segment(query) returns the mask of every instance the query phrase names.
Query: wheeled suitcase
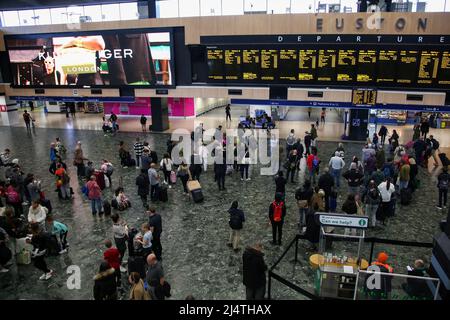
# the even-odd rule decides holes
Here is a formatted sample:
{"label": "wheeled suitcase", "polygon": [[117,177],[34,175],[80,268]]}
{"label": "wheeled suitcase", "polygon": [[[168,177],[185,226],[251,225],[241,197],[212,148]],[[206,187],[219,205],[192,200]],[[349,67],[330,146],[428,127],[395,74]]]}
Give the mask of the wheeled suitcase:
{"label": "wheeled suitcase", "polygon": [[199,203],[203,201],[204,199],[202,189],[194,189],[196,190],[192,190],[191,193],[192,198],[195,203]]}
{"label": "wheeled suitcase", "polygon": [[41,199],[40,202],[40,204],[44,207],[48,209],[48,214],[50,215],[52,212],[52,206],[50,200],[46,199]]}
{"label": "wheeled suitcase", "polygon": [[105,200],[104,202],[103,200],[103,211],[105,215],[106,216],[111,215],[111,206],[109,202]]}
{"label": "wheeled suitcase", "polygon": [[96,181],[102,191],[103,190],[106,188],[105,179],[104,173],[101,171],[95,171],[94,174],[95,178],[96,176]]}
{"label": "wheeled suitcase", "polygon": [[159,201],[166,202],[168,201],[168,197],[167,186],[163,185],[162,185],[159,187],[158,194]]}
{"label": "wheeled suitcase", "polygon": [[201,186],[198,180],[191,180],[187,182],[187,187],[189,192],[192,192],[194,190],[201,189]]}
{"label": "wheeled suitcase", "polygon": [[449,166],[450,164],[450,160],[447,158],[446,153],[439,153],[438,155],[441,161],[443,166]]}
{"label": "wheeled suitcase", "polygon": [[405,206],[410,204],[412,199],[412,193],[410,188],[403,188],[405,189],[401,189],[400,193],[400,197],[401,205],[403,205]]}

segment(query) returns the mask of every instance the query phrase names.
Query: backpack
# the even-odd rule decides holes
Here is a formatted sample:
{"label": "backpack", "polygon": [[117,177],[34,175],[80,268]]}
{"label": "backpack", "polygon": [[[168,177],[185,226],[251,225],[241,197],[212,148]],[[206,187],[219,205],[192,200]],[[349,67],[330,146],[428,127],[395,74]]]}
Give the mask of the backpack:
{"label": "backpack", "polygon": [[386,178],[391,177],[391,171],[389,167],[390,166],[385,166],[383,170],[384,177]]}
{"label": "backpack", "polygon": [[237,212],[235,212],[230,214],[229,226],[233,229],[235,230],[238,229],[242,229],[242,222],[241,218]]}
{"label": "backpack", "polygon": [[272,203],[273,211],[273,220],[276,222],[280,222],[282,219],[282,209],[284,204],[285,203],[281,202],[277,205],[275,201]]}
{"label": "backpack", "polygon": [[319,165],[319,160],[317,156],[314,156],[314,157],[312,161],[313,168],[317,168]]}
{"label": "backpack", "polygon": [[12,191],[7,193],[7,196],[8,202],[13,203],[20,203],[20,197],[19,193],[15,190]]}
{"label": "backpack", "polygon": [[448,190],[449,181],[448,176],[446,178],[439,180],[438,187],[440,189],[444,190]]}
{"label": "backpack", "polygon": [[112,175],[114,171],[114,167],[110,164],[108,164],[107,167],[106,171],[106,175],[108,176]]}
{"label": "backpack", "polygon": [[434,150],[438,150],[439,148],[439,142],[437,140],[433,139],[432,143],[433,141],[433,148]]}

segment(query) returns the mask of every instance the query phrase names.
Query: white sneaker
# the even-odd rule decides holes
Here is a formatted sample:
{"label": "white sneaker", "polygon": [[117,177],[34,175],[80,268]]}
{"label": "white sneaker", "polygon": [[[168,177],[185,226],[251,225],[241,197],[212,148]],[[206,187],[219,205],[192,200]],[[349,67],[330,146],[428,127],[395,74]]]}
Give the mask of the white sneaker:
{"label": "white sneaker", "polygon": [[252,178],[247,178],[247,181],[250,181],[251,179]]}
{"label": "white sneaker", "polygon": [[136,169],[140,169],[141,168],[136,166]]}
{"label": "white sneaker", "polygon": [[170,189],[173,187],[170,185],[167,187]]}
{"label": "white sneaker", "polygon": [[64,249],[59,252],[60,255],[66,253],[67,251],[67,249]]}
{"label": "white sneaker", "polygon": [[120,267],[120,272],[125,273],[127,272],[127,269],[121,266]]}
{"label": "white sneaker", "polygon": [[45,280],[49,280],[52,276],[53,274],[53,270],[50,270],[50,272],[46,274],[45,275]]}
{"label": "white sneaker", "polygon": [[45,273],[39,277],[39,280],[45,280],[47,274]]}
{"label": "white sneaker", "polygon": [[128,166],[123,166],[123,168],[128,168]]}
{"label": "white sneaker", "polygon": [[30,204],[26,201],[25,201],[21,204],[24,206],[26,206]]}
{"label": "white sneaker", "polygon": [[9,269],[2,267],[1,266],[0,273],[4,273],[9,272]]}
{"label": "white sneaker", "polygon": [[242,179],[241,177],[241,181],[244,181],[243,177]]}

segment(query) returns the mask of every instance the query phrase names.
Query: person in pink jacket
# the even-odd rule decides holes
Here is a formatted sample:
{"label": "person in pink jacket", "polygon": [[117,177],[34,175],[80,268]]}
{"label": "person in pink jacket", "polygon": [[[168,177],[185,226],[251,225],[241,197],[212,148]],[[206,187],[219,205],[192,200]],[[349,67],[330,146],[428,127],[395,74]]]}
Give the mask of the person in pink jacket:
{"label": "person in pink jacket", "polygon": [[89,181],[87,182],[86,186],[88,190],[88,197],[91,201],[92,215],[96,215],[98,209],[100,215],[103,215],[102,196],[100,187],[99,186],[96,181],[96,177],[95,176],[91,176]]}

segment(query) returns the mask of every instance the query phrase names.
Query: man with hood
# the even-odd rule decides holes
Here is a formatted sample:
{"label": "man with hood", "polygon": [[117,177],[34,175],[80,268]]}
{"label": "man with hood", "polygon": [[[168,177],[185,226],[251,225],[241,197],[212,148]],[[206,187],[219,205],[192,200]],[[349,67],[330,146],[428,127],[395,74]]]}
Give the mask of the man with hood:
{"label": "man with hood", "polygon": [[260,300],[264,299],[266,287],[266,274],[267,266],[264,261],[264,253],[262,253],[262,246],[261,242],[254,245],[246,248],[243,254],[243,283],[246,288],[246,300]]}

